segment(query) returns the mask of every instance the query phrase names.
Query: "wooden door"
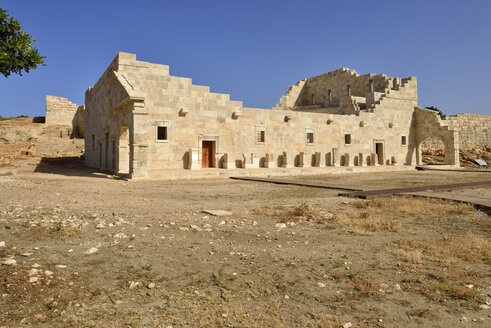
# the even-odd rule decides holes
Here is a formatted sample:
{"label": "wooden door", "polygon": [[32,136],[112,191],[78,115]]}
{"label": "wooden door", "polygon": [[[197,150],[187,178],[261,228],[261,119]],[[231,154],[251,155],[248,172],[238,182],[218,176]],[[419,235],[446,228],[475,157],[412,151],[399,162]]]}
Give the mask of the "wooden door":
{"label": "wooden door", "polygon": [[213,166],[212,160],[213,152],[213,141],[203,141],[202,146],[202,168],[209,168]]}
{"label": "wooden door", "polygon": [[378,164],[383,165],[384,163],[383,143],[376,143],[376,152],[377,156]]}

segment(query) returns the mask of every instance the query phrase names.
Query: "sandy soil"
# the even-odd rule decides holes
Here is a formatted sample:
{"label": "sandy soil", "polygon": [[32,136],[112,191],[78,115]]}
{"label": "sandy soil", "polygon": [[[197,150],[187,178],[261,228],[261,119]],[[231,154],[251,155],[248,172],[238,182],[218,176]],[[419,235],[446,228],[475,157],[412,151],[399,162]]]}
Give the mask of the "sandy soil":
{"label": "sandy soil", "polygon": [[[350,322],[355,327],[408,327],[489,326],[491,322],[489,303],[491,299],[491,226],[488,216],[464,204],[407,197],[390,197],[366,201],[337,197],[338,191],[220,179],[193,181],[121,181],[77,166],[47,163],[35,173],[0,177],[0,242],[6,242],[0,249],[0,304],[0,323],[8,327],[339,327]],[[484,174],[432,172],[375,173],[295,178],[302,180],[389,187],[481,180]],[[233,215],[220,217],[201,213],[206,209],[230,210]]]}

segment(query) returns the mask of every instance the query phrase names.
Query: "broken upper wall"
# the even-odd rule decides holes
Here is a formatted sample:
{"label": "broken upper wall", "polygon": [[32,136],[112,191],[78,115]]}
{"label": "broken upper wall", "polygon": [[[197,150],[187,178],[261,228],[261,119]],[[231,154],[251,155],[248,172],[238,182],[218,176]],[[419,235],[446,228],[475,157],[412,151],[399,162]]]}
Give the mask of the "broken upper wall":
{"label": "broken upper wall", "polygon": [[66,98],[48,95],[46,97],[46,117],[45,124],[50,125],[56,125],[71,126],[71,136],[80,137],[84,137],[84,117],[83,113],[85,106],[78,106],[70,101]]}
{"label": "broken upper wall", "polygon": [[378,104],[386,97],[412,101],[417,105],[417,81],[415,77],[410,77],[405,79],[397,78],[393,78],[383,74],[376,75],[374,74],[359,75],[353,70],[344,68],[334,71],[310,78],[299,81],[296,85],[291,86],[287,94],[282,97],[276,107],[278,109],[288,109],[313,111],[342,114],[355,114],[360,110],[369,110]]}
{"label": "broken upper wall", "polygon": [[416,154],[417,164],[422,166],[422,150],[425,146],[425,141],[429,138],[437,138],[443,142],[445,150],[445,163],[449,165],[459,165],[459,134],[456,128],[449,125],[447,121],[441,119],[437,112],[424,108],[416,107],[414,112],[413,123],[415,127]]}
{"label": "broken upper wall", "polygon": [[[491,148],[491,116],[464,113],[466,114],[459,114],[447,117],[441,121],[444,124],[455,130],[459,130],[459,146],[461,149],[476,148]],[[426,148],[438,148],[440,144],[438,139],[432,138],[434,139],[428,139],[422,144]]]}

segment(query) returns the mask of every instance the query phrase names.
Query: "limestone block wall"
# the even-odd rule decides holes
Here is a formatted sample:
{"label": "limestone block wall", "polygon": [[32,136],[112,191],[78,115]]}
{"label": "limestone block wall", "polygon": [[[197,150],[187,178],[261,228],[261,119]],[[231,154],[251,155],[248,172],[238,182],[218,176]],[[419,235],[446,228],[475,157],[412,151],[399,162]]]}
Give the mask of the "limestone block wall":
{"label": "limestone block wall", "polygon": [[85,128],[85,112],[84,114],[85,109],[85,105],[84,105],[77,107],[76,117],[77,133],[79,138],[84,138]]}
{"label": "limestone block wall", "polygon": [[72,125],[75,116],[77,111],[78,106],[76,104],[72,103],[66,98],[47,95],[46,98],[46,124],[53,125]]}
{"label": "limestone block wall", "polygon": [[457,130],[447,125],[445,121],[441,119],[439,115],[434,111],[428,109],[416,107],[415,114],[413,120],[416,130],[417,164],[422,165],[422,159],[421,152],[424,146],[424,142],[430,138],[437,138],[443,142],[445,149],[445,163],[451,165],[459,165],[459,135]]}
{"label": "limestone block wall", "polygon": [[[357,102],[366,104],[368,108],[392,91],[404,90],[404,96],[417,100],[417,86],[415,77],[410,77],[405,79],[389,77],[383,74],[377,75],[373,74],[359,75],[353,70],[344,68],[334,71],[310,78],[299,81],[297,84],[290,87],[288,92],[282,97],[275,108],[280,109],[293,109],[294,107],[319,106],[319,108],[338,107],[346,109],[354,99]],[[401,91],[398,96],[402,96]]]}
{"label": "limestone block wall", "polygon": [[83,115],[84,106],[78,106],[70,101],[66,98],[48,95],[46,97],[46,117],[45,124],[50,125],[57,125],[72,126],[72,136],[78,136],[83,137],[84,133],[84,124],[83,119],[79,118]]}
{"label": "limestone block wall", "polygon": [[[442,123],[459,132],[459,146],[461,149],[486,147],[491,148],[491,116],[471,114],[457,114],[446,118]],[[441,146],[437,138],[429,138],[423,142],[423,147],[428,148],[436,148]]]}
{"label": "limestone block wall", "polygon": [[[325,163],[336,154],[336,162],[345,165],[367,163],[372,154],[382,150],[381,164],[416,164],[417,126],[413,122],[417,100],[416,80],[411,78],[397,88],[386,91],[369,111],[361,111],[354,115],[341,115],[290,110],[246,108],[241,102],[231,100],[229,95],[210,92],[210,87],[193,85],[191,79],[169,75],[169,66],[138,61],[133,54],[119,53],[93,88],[87,89],[85,117],[86,163],[90,166],[123,172],[146,171],[184,169],[189,167],[190,152],[197,155],[197,161],[201,161],[204,142],[212,142],[212,167],[241,167],[245,157],[253,166],[256,161],[261,166],[281,166],[286,152],[290,164],[309,166],[319,161]],[[158,128],[165,129],[165,138],[158,141]],[[365,82],[360,82],[359,90]],[[343,71],[348,76],[354,75]]]}

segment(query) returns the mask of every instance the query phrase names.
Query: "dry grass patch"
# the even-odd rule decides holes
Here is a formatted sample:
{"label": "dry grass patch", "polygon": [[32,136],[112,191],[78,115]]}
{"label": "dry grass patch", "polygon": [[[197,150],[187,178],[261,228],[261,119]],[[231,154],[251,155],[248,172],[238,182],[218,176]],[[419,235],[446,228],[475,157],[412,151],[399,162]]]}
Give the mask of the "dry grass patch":
{"label": "dry grass patch", "polygon": [[335,221],[343,225],[343,226],[352,228],[354,233],[363,235],[364,234],[369,234],[376,231],[386,231],[399,232],[403,231],[402,224],[396,221],[392,218],[388,218],[378,213],[374,213],[368,210],[366,211],[360,211],[352,209],[348,209],[338,214]]}
{"label": "dry grass patch", "polygon": [[474,263],[480,263],[491,264],[491,241],[483,236],[467,232],[460,235],[446,236],[439,238],[421,240],[411,239],[407,239],[396,242],[391,252],[392,254],[406,262],[413,263],[423,263],[423,261],[431,261],[449,264],[454,263],[457,261],[462,261]]}
{"label": "dry grass patch", "polygon": [[389,213],[393,215],[416,216],[427,216],[432,217],[445,214],[450,215],[467,215],[475,212],[473,205],[464,203],[428,198],[415,197],[407,195],[398,195],[396,196],[384,196],[371,199],[367,201],[355,203],[355,207],[358,208],[372,209],[381,213]]}
{"label": "dry grass patch", "polygon": [[277,218],[278,222],[287,223],[291,222],[308,221],[316,220],[318,223],[322,223],[331,222],[334,217],[332,213],[325,211],[318,207],[314,207],[309,204],[304,202],[299,205],[289,208],[282,206],[270,207],[266,206],[258,207],[252,210],[255,215],[259,215],[264,216],[273,217]]}

